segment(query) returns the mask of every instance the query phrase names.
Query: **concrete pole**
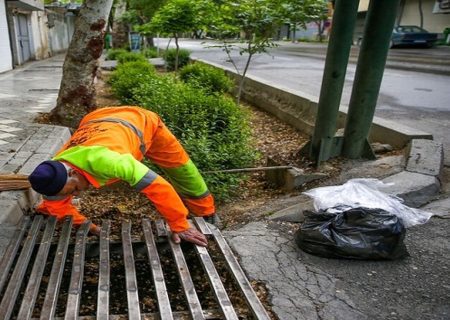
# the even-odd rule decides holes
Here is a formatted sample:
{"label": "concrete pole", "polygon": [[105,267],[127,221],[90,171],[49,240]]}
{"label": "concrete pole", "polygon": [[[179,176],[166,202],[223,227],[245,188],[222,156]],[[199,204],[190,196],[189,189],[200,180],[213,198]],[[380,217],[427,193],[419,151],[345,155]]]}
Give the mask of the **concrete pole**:
{"label": "concrete pole", "polygon": [[367,145],[367,139],[374,114],[380,87],[388,52],[389,44],[400,0],[372,0],[370,2],[366,19],[362,43],[359,55],[355,76],[346,123],[344,136],[343,155],[349,158],[360,158],[365,156],[364,152]]}
{"label": "concrete pole", "polygon": [[332,148],[332,141],[336,131],[336,124],[342,93],[349,56],[353,38],[353,33],[356,19],[359,0],[337,0],[335,4],[330,37],[328,46],[324,71],[315,125],[314,133],[311,142],[310,156],[317,160],[323,161],[328,159]]}

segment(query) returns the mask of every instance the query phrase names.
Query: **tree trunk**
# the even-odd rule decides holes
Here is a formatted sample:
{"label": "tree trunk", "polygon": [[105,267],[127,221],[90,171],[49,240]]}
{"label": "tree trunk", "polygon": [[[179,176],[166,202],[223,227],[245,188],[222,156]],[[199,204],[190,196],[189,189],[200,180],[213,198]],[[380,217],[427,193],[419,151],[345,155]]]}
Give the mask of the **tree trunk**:
{"label": "tree trunk", "polygon": [[419,10],[420,22],[420,28],[423,28],[423,19],[424,21],[423,17],[424,19],[423,15],[422,0],[419,0],[418,3]]}
{"label": "tree trunk", "polygon": [[124,24],[121,20],[122,15],[126,12],[126,0],[120,0],[116,2],[114,13],[113,21],[112,36],[113,48],[127,48],[129,45],[128,30],[128,26]]}
{"label": "tree trunk", "polygon": [[292,35],[293,33],[292,39],[292,43],[295,43],[296,41],[296,33],[297,25],[295,22],[293,25]]}
{"label": "tree trunk", "polygon": [[75,23],[75,28],[72,40],[68,49],[63,68],[63,74],[56,107],[51,111],[50,116],[51,119],[69,127],[76,127],[83,116],[94,109],[94,98],[95,94],[94,81],[98,66],[98,59],[101,55],[103,51],[105,28],[111,8],[113,0],[86,0],[82,6]]}
{"label": "tree trunk", "polygon": [[179,71],[178,70],[179,58],[179,48],[178,37],[178,33],[174,34],[174,35],[176,47],[175,65],[175,72]]}
{"label": "tree trunk", "polygon": [[155,47],[154,43],[154,39],[153,36],[145,36],[146,41],[147,45],[147,47],[151,47],[149,48]]}
{"label": "tree trunk", "polygon": [[317,26],[318,30],[318,38],[319,42],[322,42],[323,40],[323,35],[324,31],[325,27],[324,29],[325,24],[323,20],[320,20],[315,22]]}
{"label": "tree trunk", "polygon": [[240,103],[240,102],[245,79],[247,71],[249,67],[253,54],[251,48],[253,43],[249,42],[248,47],[249,54],[243,71],[242,75],[240,79],[239,86],[236,98],[236,102],[239,107]]}

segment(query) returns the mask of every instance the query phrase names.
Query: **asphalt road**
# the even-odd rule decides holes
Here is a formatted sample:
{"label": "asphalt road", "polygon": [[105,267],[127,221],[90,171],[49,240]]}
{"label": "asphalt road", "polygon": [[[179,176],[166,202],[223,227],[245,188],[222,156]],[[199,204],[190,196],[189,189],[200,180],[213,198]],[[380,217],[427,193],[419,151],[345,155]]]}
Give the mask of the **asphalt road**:
{"label": "asphalt road", "polygon": [[[299,250],[286,232],[273,230],[262,222],[252,223],[236,231],[227,232],[227,236],[249,276],[255,279],[264,279],[274,302],[274,311],[283,319],[289,320],[310,319],[378,319],[403,320],[422,319],[439,320],[450,319],[450,277],[448,229],[450,225],[450,220],[433,217],[427,224],[409,228],[405,240],[409,256],[403,259],[392,261],[355,261],[326,259],[307,254]],[[450,76],[388,67],[385,71],[376,111],[377,116],[432,133],[436,141],[443,141],[446,153],[446,164],[450,166]],[[286,45],[273,50],[270,55],[256,55],[249,71],[250,75],[278,83],[282,86],[319,97],[324,64],[323,48],[318,50],[307,45],[298,49],[293,45]],[[450,58],[448,49],[440,50],[400,49],[391,51],[390,58],[398,63],[415,63],[424,68],[438,65],[442,61]],[[217,48],[206,48],[198,41],[182,40],[181,46],[192,51],[192,57],[206,60],[232,68],[225,54]],[[355,71],[355,65],[352,58],[348,68],[341,105],[348,105]],[[233,56],[240,69],[246,59],[234,51]],[[352,53],[353,57],[357,54],[355,47]],[[162,48],[167,44],[161,41]]]}
{"label": "asphalt road", "polygon": [[[435,140],[444,143],[445,153],[445,164],[450,166],[450,76],[446,75],[415,71],[414,66],[422,68],[446,68],[450,63],[450,48],[438,48],[434,49],[391,49],[388,59],[403,69],[386,67],[382,82],[375,115],[384,118],[433,134]],[[320,94],[326,47],[322,45],[280,43],[279,47],[272,49],[269,54],[258,54],[253,58],[248,74],[260,78],[276,82],[285,87],[318,97]],[[180,40],[180,46],[191,51],[191,57],[199,58],[232,68],[227,56],[220,48],[208,47],[215,44],[211,42],[207,43],[197,40]],[[352,51],[351,58],[347,70],[341,105],[348,106],[351,94],[356,66],[355,64],[358,48],[354,47]],[[232,56],[239,69],[242,70],[247,56],[241,56],[237,50],[232,52]],[[167,46],[167,39],[160,39],[156,41],[162,49]],[[411,68],[413,70],[401,70]]]}

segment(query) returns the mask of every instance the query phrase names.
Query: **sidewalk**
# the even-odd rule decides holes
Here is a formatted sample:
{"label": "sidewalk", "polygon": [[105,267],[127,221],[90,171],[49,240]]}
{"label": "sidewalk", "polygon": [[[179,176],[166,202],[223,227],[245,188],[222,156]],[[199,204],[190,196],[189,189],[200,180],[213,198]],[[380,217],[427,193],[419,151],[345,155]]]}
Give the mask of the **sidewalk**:
{"label": "sidewalk", "polygon": [[[279,318],[284,320],[305,319],[415,319],[448,319],[450,315],[450,281],[448,276],[450,271],[450,219],[432,218],[427,224],[409,229],[405,241],[411,256],[403,260],[378,262],[323,259],[303,253],[294,245],[292,229],[297,225],[284,221],[289,218],[299,218],[308,205],[303,198],[282,199],[273,205],[258,208],[258,215],[269,217],[251,223],[239,229],[223,232],[239,257],[242,265],[250,279],[263,281],[269,290],[270,302]],[[58,56],[47,60],[29,63],[22,68],[0,75],[0,171],[7,172],[29,173],[38,162],[49,158],[70,137],[68,128],[33,123],[33,118],[40,112],[49,112],[55,103],[62,70],[63,56]],[[437,174],[434,167],[439,166],[440,157],[428,158],[434,151],[422,149],[418,162],[424,164],[406,172],[402,155],[376,162],[353,162],[342,179],[371,174],[372,170],[391,168],[388,180],[396,182],[398,188],[395,193],[404,194],[408,201],[426,203],[435,197]],[[20,216],[29,209],[36,197],[33,191],[0,192],[0,257]],[[450,204],[448,194],[444,198],[428,205],[444,216],[448,216]],[[425,157],[432,162],[423,163]]]}
{"label": "sidewalk", "polygon": [[[49,59],[29,63],[12,71],[0,74],[0,173],[12,173],[29,174],[40,161],[48,160],[63,144],[70,136],[69,128],[63,127],[33,123],[34,118],[41,112],[48,112],[55,106],[62,73],[63,56],[56,56]],[[0,255],[1,257],[8,243],[16,224],[25,212],[29,211],[38,198],[36,192],[28,191],[8,191],[0,193]]]}

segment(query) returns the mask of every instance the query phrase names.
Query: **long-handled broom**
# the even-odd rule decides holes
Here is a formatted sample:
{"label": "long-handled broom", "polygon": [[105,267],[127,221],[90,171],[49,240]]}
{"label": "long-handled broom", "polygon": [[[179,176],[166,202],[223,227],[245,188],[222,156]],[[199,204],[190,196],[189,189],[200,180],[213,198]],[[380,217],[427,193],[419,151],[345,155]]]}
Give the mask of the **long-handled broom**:
{"label": "long-handled broom", "polygon": [[22,190],[30,188],[31,186],[28,180],[28,176],[27,175],[17,174],[0,174],[0,191]]}

